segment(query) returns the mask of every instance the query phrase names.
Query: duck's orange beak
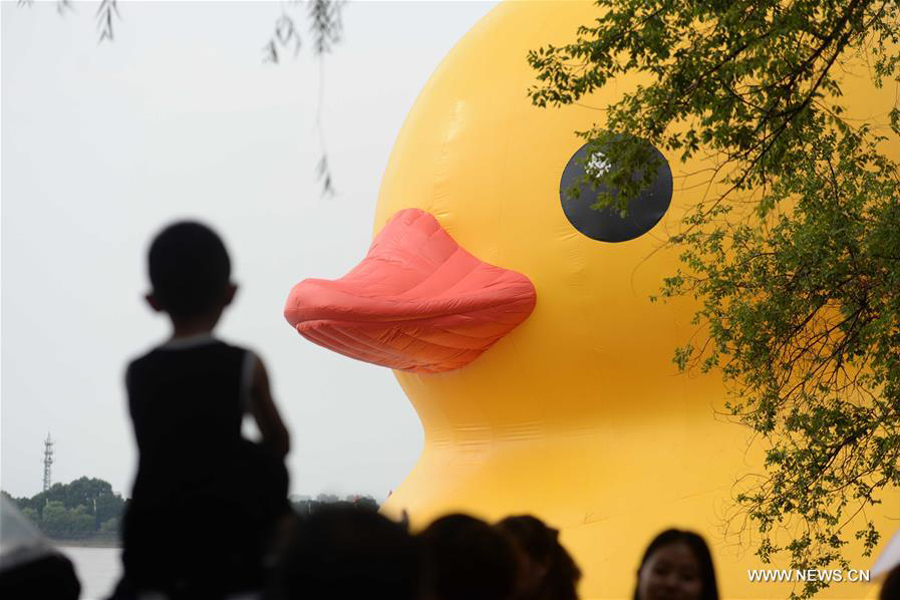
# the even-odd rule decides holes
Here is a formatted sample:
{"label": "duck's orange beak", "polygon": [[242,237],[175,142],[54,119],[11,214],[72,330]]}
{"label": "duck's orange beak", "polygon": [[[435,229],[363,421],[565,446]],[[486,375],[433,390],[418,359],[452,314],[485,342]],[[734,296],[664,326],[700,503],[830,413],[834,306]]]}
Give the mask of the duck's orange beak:
{"label": "duck's orange beak", "polygon": [[396,213],[375,239],[363,261],[342,278],[335,280],[307,279],[294,286],[289,295],[284,312],[286,319],[302,335],[313,342],[353,358],[405,371],[432,373],[460,368],[476,358],[528,317],[534,308],[536,297],[534,286],[525,275],[482,262],[457,244],[430,213],[417,209],[407,209]]}

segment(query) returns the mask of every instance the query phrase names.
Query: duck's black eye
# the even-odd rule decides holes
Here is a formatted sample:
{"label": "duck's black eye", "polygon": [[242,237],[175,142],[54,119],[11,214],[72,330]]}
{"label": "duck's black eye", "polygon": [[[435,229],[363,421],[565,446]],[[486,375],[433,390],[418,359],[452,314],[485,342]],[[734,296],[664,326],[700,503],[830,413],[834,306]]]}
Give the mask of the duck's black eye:
{"label": "duck's black eye", "polygon": [[[596,191],[585,178],[585,167],[599,170],[609,167],[601,152],[596,152],[588,159],[588,144],[584,144],[571,158],[566,166],[560,184],[560,197],[563,210],[570,223],[581,233],[595,240],[607,242],[622,242],[637,238],[655,226],[666,212],[671,202],[673,187],[672,173],[666,160],[656,148],[648,144],[651,155],[656,157],[659,166],[652,184],[641,192],[639,197],[629,203],[626,215],[623,219],[613,207],[597,210],[590,207],[597,201],[598,192],[609,190],[601,185]],[[578,186],[580,192],[575,198],[571,192],[573,186]],[[643,177],[643,173],[637,172],[632,175],[633,181]]]}

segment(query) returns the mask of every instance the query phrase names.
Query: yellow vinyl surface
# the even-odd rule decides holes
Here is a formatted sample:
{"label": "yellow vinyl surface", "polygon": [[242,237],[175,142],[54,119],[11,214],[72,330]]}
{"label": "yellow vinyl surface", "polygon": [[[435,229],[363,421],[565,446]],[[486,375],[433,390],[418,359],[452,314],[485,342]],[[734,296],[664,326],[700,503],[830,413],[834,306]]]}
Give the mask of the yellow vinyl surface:
{"label": "yellow vinyl surface", "polygon": [[[464,511],[492,520],[511,514],[531,513],[555,526],[585,574],[580,589],[583,598],[630,598],[642,549],[659,530],[672,526],[700,531],[712,547],[723,598],[786,598],[791,586],[748,582],[747,570],[761,566],[753,554],[753,526],[738,519],[726,527],[734,482],[744,474],[762,472],[760,448],[750,444],[749,430],[716,417],[726,395],[718,375],[680,376],[672,362],[673,350],[696,332],[690,322],[695,306],[686,299],[654,304],[648,299],[678,266],[677,251],[657,251],[668,234],[678,230],[683,211],[703,192],[704,175],[686,176],[710,165],[699,160],[684,164],[667,155],[675,179],[672,204],[660,224],[639,238],[623,243],[600,243],[581,234],[565,218],[560,204],[559,183],[566,162],[583,143],[574,133],[604,120],[603,108],[637,83],[635,78],[622,78],[573,107],[540,109],[531,105],[525,91],[536,80],[526,60],[527,50],[574,41],[576,27],[597,17],[597,7],[581,1],[524,1],[499,4],[454,47],[426,84],[400,131],[380,188],[374,229],[377,233],[397,210],[413,207],[431,212],[455,240],[481,260],[527,275],[536,287],[537,305],[528,319],[472,363],[460,369],[440,374],[394,373],[424,424],[425,446],[417,465],[384,505],[388,515],[407,510],[416,528],[449,511]],[[845,102],[852,117],[883,124],[897,94],[896,86],[875,90],[863,69],[845,75]],[[881,507],[872,512],[886,542],[900,518],[900,495],[893,489]],[[822,594],[821,598],[862,598],[876,593],[874,585],[843,583]],[[851,567],[865,570],[873,563],[852,546]],[[886,150],[895,161],[900,155],[895,137]]]}

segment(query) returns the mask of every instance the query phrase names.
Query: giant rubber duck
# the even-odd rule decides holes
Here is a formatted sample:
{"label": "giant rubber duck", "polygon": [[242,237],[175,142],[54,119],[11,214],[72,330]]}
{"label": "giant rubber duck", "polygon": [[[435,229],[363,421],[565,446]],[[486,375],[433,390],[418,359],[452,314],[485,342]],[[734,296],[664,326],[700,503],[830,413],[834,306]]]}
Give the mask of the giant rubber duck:
{"label": "giant rubber duck", "polygon": [[[426,442],[416,465],[383,506],[387,514],[409,513],[414,527],[450,511],[465,511],[491,520],[518,513],[533,513],[555,526],[585,573],[579,590],[583,598],[626,598],[632,595],[637,565],[645,545],[659,530],[673,526],[701,531],[712,546],[724,598],[786,598],[791,587],[749,582],[747,572],[761,564],[754,558],[750,525],[734,522],[727,526],[734,482],[745,473],[761,471],[758,453],[748,446],[748,431],[715,415],[726,394],[718,376],[680,376],[672,362],[673,350],[694,334],[691,300],[652,303],[649,298],[678,266],[677,251],[661,247],[695,197],[702,160],[684,164],[667,155],[645,200],[625,223],[565,204],[560,191],[577,173],[583,142],[574,133],[604,119],[602,108],[638,81],[629,76],[612,83],[579,105],[554,110],[532,107],[525,93],[536,76],[525,60],[528,49],[571,41],[578,26],[596,17],[597,8],[588,2],[503,2],[473,27],[437,68],[410,111],[396,141],[378,196],[372,249],[344,278],[333,281],[308,279],[294,286],[284,316],[306,339],[346,355],[390,367],[421,419]],[[862,72],[845,99],[859,118],[886,121],[895,90],[875,90]],[[832,586],[822,597],[854,598],[875,592],[857,583]],[[900,496],[892,492],[877,518],[900,517]],[[856,547],[850,549],[851,567],[867,568]],[[897,160],[900,154],[895,138],[887,150]]]}

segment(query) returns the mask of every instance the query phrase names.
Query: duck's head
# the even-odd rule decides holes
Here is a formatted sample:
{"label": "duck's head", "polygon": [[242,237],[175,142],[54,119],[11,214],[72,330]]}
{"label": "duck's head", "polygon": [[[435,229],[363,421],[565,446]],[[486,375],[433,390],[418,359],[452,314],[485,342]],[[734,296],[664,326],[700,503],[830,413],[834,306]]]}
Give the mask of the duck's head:
{"label": "duck's head", "polygon": [[651,297],[678,267],[677,252],[662,247],[710,176],[705,157],[685,164],[666,154],[649,191],[632,207],[626,224],[608,212],[591,210],[592,193],[567,201],[566,189],[579,175],[583,142],[574,132],[604,121],[604,108],[638,83],[628,76],[606,86],[580,106],[544,110],[532,105],[526,93],[536,75],[525,59],[528,49],[571,41],[576,28],[596,17],[596,7],[587,2],[510,2],[499,5],[462,39],[434,73],[409,113],[397,140],[380,189],[374,227],[375,239],[366,259],[340,281],[307,280],[294,287],[286,308],[287,319],[308,339],[344,354],[393,368],[426,426],[481,424],[529,427],[582,426],[614,413],[647,416],[650,404],[667,405],[685,386],[672,363],[673,349],[689,337],[694,306],[687,300],[653,303]]}
{"label": "duck's head", "polygon": [[[636,387],[663,392],[675,383],[670,355],[691,314],[670,305],[653,305],[648,298],[676,265],[671,253],[654,253],[679,215],[681,195],[667,168],[661,169],[655,199],[633,212],[630,227],[587,207],[589,195],[576,202],[561,199],[582,162],[573,159],[584,143],[575,134],[604,115],[594,108],[542,109],[532,106],[525,92],[536,79],[524,56],[541,44],[565,41],[592,14],[590,3],[522,3],[501,4],[465,36],[438,68],[412,108],[399,135],[382,182],[375,219],[375,237],[368,256],[344,278],[334,281],[307,279],[293,288],[284,313],[290,323],[312,341],[353,357],[391,367],[428,427],[430,418],[469,423],[579,421],[589,414],[601,414],[631,398]],[[592,100],[593,107],[602,107],[611,97]]]}

